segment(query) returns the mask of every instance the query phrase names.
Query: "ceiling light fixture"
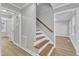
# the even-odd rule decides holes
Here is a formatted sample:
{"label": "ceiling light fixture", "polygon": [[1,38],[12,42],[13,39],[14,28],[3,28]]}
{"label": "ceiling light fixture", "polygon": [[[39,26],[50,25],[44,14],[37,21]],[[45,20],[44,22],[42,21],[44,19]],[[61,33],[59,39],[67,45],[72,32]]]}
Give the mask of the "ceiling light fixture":
{"label": "ceiling light fixture", "polygon": [[2,10],[3,12],[7,12],[7,10]]}

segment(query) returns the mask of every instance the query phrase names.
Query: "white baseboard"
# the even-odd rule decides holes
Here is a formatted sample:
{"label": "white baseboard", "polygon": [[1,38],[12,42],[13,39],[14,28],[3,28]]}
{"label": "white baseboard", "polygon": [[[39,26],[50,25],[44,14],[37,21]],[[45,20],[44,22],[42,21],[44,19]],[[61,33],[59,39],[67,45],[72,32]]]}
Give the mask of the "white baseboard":
{"label": "white baseboard", "polygon": [[50,56],[55,47],[52,47],[48,55],[49,56]]}
{"label": "white baseboard", "polygon": [[26,49],[21,46],[15,42],[13,42],[13,43],[24,50],[33,56],[39,56],[39,55],[32,51],[26,48]]}
{"label": "white baseboard", "polygon": [[55,35],[57,36],[68,37],[70,36],[64,35]]}
{"label": "white baseboard", "polygon": [[76,51],[76,53],[79,57],[79,52],[76,45],[70,36],[69,37]]}
{"label": "white baseboard", "polygon": [[79,52],[75,53],[78,55],[76,56],[79,56]]}

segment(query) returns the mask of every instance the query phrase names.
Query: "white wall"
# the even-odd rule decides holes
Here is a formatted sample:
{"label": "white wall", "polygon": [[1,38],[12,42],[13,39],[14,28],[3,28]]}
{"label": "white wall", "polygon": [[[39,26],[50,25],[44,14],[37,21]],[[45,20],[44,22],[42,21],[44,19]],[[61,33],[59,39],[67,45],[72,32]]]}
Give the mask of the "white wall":
{"label": "white wall", "polygon": [[69,27],[67,20],[66,22],[62,21],[64,22],[56,22],[56,36],[68,36],[69,34],[69,33],[68,30],[69,32],[68,25]]}

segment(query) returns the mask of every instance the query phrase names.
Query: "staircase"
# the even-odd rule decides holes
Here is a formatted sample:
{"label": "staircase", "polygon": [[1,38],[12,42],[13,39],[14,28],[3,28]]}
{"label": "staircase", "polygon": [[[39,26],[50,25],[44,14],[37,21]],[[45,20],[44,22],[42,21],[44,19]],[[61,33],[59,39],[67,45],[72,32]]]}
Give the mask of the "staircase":
{"label": "staircase", "polygon": [[54,46],[52,42],[44,33],[40,28],[37,28],[36,31],[36,40],[34,44],[34,47],[38,49],[38,54],[41,56],[47,56],[51,55],[52,52],[54,48]]}

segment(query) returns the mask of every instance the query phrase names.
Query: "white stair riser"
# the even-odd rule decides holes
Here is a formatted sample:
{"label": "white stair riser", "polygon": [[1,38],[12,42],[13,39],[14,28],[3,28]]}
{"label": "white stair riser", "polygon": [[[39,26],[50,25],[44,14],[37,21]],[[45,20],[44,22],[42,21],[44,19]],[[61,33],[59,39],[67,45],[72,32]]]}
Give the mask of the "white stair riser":
{"label": "white stair riser", "polygon": [[40,35],[36,35],[36,38],[43,36],[47,37],[43,34]]}
{"label": "white stair riser", "polygon": [[48,56],[50,56],[54,48],[53,46],[48,54]]}
{"label": "white stair riser", "polygon": [[44,41],[45,40],[47,40],[47,38],[42,38],[44,39],[39,40],[34,43],[34,47],[35,46]]}
{"label": "white stair riser", "polygon": [[36,33],[43,33],[40,31],[36,31]]}
{"label": "white stair riser", "polygon": [[40,53],[43,49],[44,51],[45,47],[51,42],[47,42],[42,48],[40,48],[38,53]]}

